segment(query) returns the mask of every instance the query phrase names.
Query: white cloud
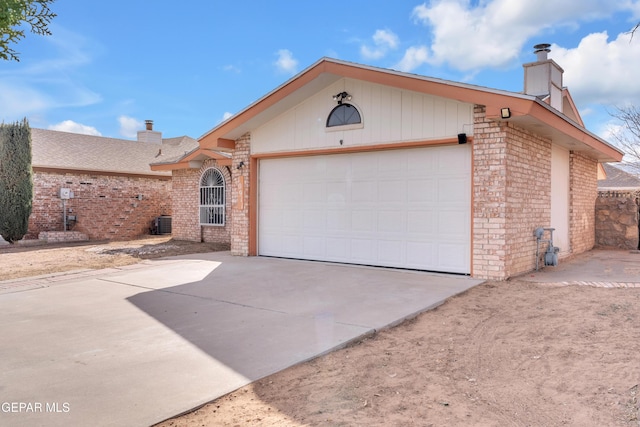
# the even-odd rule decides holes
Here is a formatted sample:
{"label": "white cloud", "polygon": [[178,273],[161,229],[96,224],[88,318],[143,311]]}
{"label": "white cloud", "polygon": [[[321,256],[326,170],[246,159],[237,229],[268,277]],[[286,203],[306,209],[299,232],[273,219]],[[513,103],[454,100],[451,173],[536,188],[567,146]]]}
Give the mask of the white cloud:
{"label": "white cloud", "polygon": [[375,47],[371,48],[366,45],[362,45],[360,50],[361,54],[365,59],[374,60],[379,59],[385,56],[389,50],[397,49],[399,42],[398,36],[390,30],[377,30],[372,37]]}
{"label": "white cloud", "polygon": [[226,121],[228,119],[233,116],[233,113],[229,112],[225,112],[223,115],[222,121]]}
{"label": "white cloud", "polygon": [[275,63],[278,70],[289,74],[293,74],[297,72],[298,60],[294,59],[292,52],[286,49],[282,49],[277,52],[278,59]]}
{"label": "white cloud", "polygon": [[[580,22],[610,16],[616,11],[637,8],[637,3],[623,2],[612,2],[608,0],[540,0],[534,1],[492,0],[478,2],[474,4],[469,0],[435,0],[415,7],[412,15],[416,22],[423,24],[428,29],[432,44],[411,47],[414,58],[423,60],[405,61],[414,68],[404,70],[409,71],[425,63],[438,66],[446,64],[459,70],[466,71],[482,67],[501,68],[512,64],[518,57],[525,43],[546,29],[561,26],[575,26]],[[414,52],[425,52],[417,57]]]}
{"label": "white cloud", "polygon": [[418,46],[416,47],[411,47],[407,49],[402,60],[393,67],[401,71],[409,71],[413,70],[417,68],[421,65],[429,61],[429,52],[427,46]]}
{"label": "white cloud", "polygon": [[549,57],[553,59],[565,70],[564,77],[564,83],[570,90],[572,95],[578,104],[589,104],[596,103],[622,106],[628,103],[637,103],[640,98],[640,79],[638,79],[638,70],[640,70],[640,40],[629,43],[630,35],[626,34],[619,34],[615,40],[610,40],[606,32],[591,34],[583,38],[576,48],[568,49],[553,45]]}
{"label": "white cloud", "polygon": [[118,117],[118,121],[120,125],[119,133],[123,136],[129,138],[133,138],[137,137],[137,132],[144,129],[144,122],[135,118],[122,115]]}
{"label": "white cloud", "polygon": [[71,120],[66,120],[59,123],[49,126],[48,129],[53,130],[73,133],[89,135],[98,136],[102,136],[102,134],[94,127],[77,123]]}

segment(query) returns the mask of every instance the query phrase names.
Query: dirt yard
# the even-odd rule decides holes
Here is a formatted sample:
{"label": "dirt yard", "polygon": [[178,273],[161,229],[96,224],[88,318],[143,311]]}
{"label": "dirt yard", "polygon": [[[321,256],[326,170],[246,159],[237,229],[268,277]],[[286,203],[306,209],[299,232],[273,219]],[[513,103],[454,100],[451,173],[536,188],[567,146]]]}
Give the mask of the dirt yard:
{"label": "dirt yard", "polygon": [[[412,320],[348,347],[266,378],[238,390],[186,415],[164,422],[160,426],[536,426],[639,426],[640,342],[640,288],[597,288],[582,286],[559,287],[515,281],[485,283]],[[175,242],[165,238],[151,238],[136,242],[52,247],[0,248],[0,264],[4,278],[19,277],[80,268],[101,268],[133,263],[145,258],[220,249],[204,244]]]}
{"label": "dirt yard", "polygon": [[186,254],[228,250],[228,246],[219,244],[178,241],[171,240],[170,236],[151,236],[143,239],[120,242],[82,242],[51,245],[21,244],[10,245],[6,244],[0,245],[0,281],[19,278],[84,269],[99,269],[129,265],[137,263],[143,259],[147,259]]}

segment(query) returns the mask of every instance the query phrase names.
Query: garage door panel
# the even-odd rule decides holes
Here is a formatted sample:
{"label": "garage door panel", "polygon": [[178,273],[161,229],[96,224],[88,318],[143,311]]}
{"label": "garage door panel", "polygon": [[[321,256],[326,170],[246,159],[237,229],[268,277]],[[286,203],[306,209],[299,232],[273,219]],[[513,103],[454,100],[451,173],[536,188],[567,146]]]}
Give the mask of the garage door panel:
{"label": "garage door panel", "polygon": [[438,240],[443,241],[454,240],[457,242],[461,241],[465,243],[468,237],[467,230],[467,225],[469,222],[469,217],[467,213],[456,210],[449,210],[438,213]]}
{"label": "garage door panel", "polygon": [[[470,146],[449,146],[360,153],[261,160],[259,166],[258,254],[267,255],[448,272],[470,273],[470,213],[471,183]],[[444,161],[456,167],[440,167]]]}
{"label": "garage door panel", "polygon": [[326,252],[325,247],[325,238],[322,236],[308,236],[303,239],[303,253],[305,258],[314,258],[323,256]]}
{"label": "garage door panel", "polygon": [[438,180],[437,187],[438,185],[438,201],[442,203],[449,203],[462,204],[465,202],[460,200],[459,196],[467,187],[467,180],[462,178],[443,178]]}
{"label": "garage door panel", "polygon": [[407,267],[420,269],[424,265],[437,265],[437,259],[435,250],[436,246],[434,243],[426,242],[410,241],[406,243],[406,259]]}
{"label": "garage door panel", "polygon": [[326,184],[323,182],[311,182],[305,183],[302,187],[302,200],[308,203],[326,203]]}
{"label": "garage door panel", "polygon": [[378,241],[378,246],[377,250],[379,258],[380,264],[388,266],[393,266],[397,265],[402,262],[404,255],[404,243],[400,241],[394,240],[386,240]]}
{"label": "garage door panel", "polygon": [[351,215],[350,211],[346,210],[337,210],[329,209],[327,212],[327,232],[334,233],[336,232],[345,233],[350,231],[352,227]]}
{"label": "garage door panel", "polygon": [[377,221],[376,212],[371,210],[354,210],[351,215],[352,221],[352,230],[355,232],[375,232],[377,227]]}
{"label": "garage door panel", "polygon": [[[378,218],[377,231],[381,233],[389,233],[404,234],[406,230],[406,226],[405,211],[403,210],[386,210],[378,212]],[[399,235],[398,238],[402,238]]]}
{"label": "garage door panel", "polygon": [[378,264],[377,259],[377,241],[373,239],[351,239],[351,255],[353,258],[355,263],[366,264]]}
{"label": "garage door panel", "polygon": [[437,181],[434,179],[410,179],[407,184],[407,201],[410,203],[432,203],[436,201],[437,197]]}
{"label": "garage door panel", "polygon": [[462,244],[442,244],[438,246],[439,264],[451,272],[458,273],[465,273],[468,268],[468,249],[466,245]]}

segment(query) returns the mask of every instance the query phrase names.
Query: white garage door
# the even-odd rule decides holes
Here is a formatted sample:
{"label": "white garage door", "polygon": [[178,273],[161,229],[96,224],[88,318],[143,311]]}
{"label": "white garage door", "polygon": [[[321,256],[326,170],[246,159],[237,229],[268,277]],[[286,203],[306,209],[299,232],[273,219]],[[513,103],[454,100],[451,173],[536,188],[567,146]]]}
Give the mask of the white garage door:
{"label": "white garage door", "polygon": [[258,250],[260,255],[469,274],[470,270],[470,189],[471,162],[470,145],[451,146],[261,160],[259,166]]}

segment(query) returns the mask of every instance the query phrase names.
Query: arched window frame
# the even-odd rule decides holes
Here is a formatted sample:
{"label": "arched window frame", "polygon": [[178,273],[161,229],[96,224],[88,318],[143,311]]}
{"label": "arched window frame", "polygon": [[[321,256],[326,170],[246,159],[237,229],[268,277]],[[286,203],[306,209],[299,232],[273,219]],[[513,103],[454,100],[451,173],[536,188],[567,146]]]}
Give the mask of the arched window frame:
{"label": "arched window frame", "polygon": [[223,173],[219,169],[211,167],[205,170],[201,175],[199,189],[199,216],[201,225],[205,225],[224,226],[226,218],[225,210],[226,190],[226,185]]}
{"label": "arched window frame", "polygon": [[[326,124],[326,130],[328,131],[345,130],[362,128],[363,124],[362,115],[360,111],[354,104],[350,103],[341,103],[334,107],[331,111],[327,117]],[[345,123],[330,125],[333,117],[340,113],[344,108],[354,108],[356,115],[349,117],[357,117],[357,121],[349,121]]]}

